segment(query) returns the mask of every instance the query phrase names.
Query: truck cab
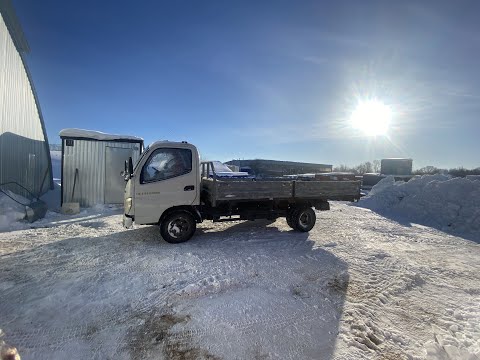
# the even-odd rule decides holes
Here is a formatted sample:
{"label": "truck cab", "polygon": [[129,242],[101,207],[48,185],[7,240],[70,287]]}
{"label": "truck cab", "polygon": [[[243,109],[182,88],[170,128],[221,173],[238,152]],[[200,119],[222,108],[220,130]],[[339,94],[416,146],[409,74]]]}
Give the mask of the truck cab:
{"label": "truck cab", "polygon": [[150,145],[144,152],[131,172],[127,172],[126,176],[124,220],[125,225],[129,225],[133,221],[139,224],[158,224],[166,210],[178,209],[200,205],[200,168],[198,151],[194,145],[184,142],[159,141]]}

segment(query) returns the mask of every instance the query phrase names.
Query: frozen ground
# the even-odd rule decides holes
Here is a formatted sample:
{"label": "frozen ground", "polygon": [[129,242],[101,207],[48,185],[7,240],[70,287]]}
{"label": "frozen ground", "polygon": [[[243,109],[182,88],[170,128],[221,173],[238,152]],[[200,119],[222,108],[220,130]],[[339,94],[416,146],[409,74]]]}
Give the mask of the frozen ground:
{"label": "frozen ground", "polygon": [[114,210],[91,211],[72,218],[59,216],[36,223],[34,228],[0,234],[0,326],[6,334],[5,341],[19,349],[23,359],[427,359],[478,359],[480,354],[480,248],[478,244],[434,229],[382,217],[369,210],[334,202],[331,212],[317,213],[318,223],[309,234],[291,232],[283,219],[273,222],[205,223],[200,225],[195,237],[185,244],[171,245],[160,239],[156,228],[148,226],[124,231],[119,212]]}

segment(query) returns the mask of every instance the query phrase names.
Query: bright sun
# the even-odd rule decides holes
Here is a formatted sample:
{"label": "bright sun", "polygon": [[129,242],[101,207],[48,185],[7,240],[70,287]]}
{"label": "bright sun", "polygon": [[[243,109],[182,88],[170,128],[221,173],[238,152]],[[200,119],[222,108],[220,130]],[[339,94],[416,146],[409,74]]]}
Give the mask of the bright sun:
{"label": "bright sun", "polygon": [[392,111],[390,107],[377,100],[369,100],[360,102],[352,114],[350,120],[350,122],[353,128],[361,130],[368,136],[377,136],[386,134],[392,117]]}

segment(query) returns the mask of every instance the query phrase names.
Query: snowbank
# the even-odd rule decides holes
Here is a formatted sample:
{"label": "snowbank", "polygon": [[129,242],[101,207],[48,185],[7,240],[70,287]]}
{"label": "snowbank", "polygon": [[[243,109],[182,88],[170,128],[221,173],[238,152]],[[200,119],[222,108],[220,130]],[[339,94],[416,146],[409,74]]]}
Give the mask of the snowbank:
{"label": "snowbank", "polygon": [[[10,191],[6,190],[5,193],[0,192],[0,231],[4,231],[9,230],[19,221],[24,219],[26,215],[25,206],[22,205],[13,200],[14,199],[24,204],[28,204],[31,202],[29,200]],[[8,196],[5,194],[7,192]]]}
{"label": "snowbank", "polygon": [[389,212],[400,215],[412,221],[425,224],[449,231],[475,233],[480,237],[480,182],[464,178],[451,178],[446,175],[437,174],[413,178],[407,182],[396,182],[393,176],[386,177],[373,187],[368,196],[362,199],[358,205],[382,213]]}

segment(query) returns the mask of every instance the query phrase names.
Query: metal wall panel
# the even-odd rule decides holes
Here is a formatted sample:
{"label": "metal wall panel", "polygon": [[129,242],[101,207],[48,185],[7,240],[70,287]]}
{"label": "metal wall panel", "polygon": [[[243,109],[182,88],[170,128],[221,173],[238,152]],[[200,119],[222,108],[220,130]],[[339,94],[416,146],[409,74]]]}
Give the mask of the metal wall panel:
{"label": "metal wall panel", "polygon": [[[117,148],[132,149],[132,158],[135,163],[138,159],[141,151],[139,143],[100,141],[80,139],[68,140],[73,142],[73,146],[66,146],[67,139],[62,139],[63,157],[62,191],[63,195],[62,202],[79,202],[82,207],[86,207],[105,203],[105,186],[108,186],[105,181],[106,171],[106,148],[109,147]],[[78,169],[78,175],[75,187],[75,191],[72,197],[75,174],[75,169]]]}
{"label": "metal wall panel", "polygon": [[[22,57],[15,46],[3,17],[0,13],[0,184],[11,182],[16,182],[25,187],[36,196],[44,194],[52,185],[51,161],[41,115],[34,90],[29,78],[29,74]],[[18,186],[13,184],[5,186],[1,189],[8,189],[25,196],[28,194]]]}

